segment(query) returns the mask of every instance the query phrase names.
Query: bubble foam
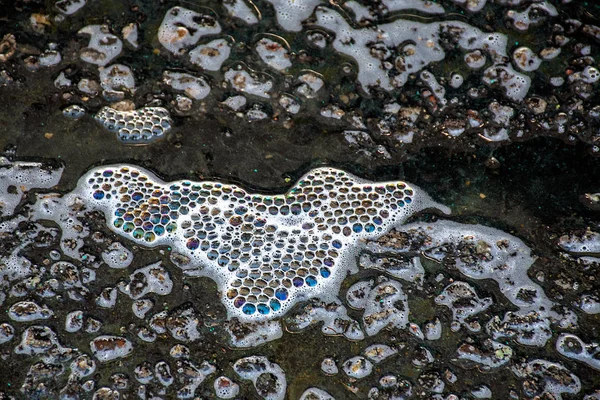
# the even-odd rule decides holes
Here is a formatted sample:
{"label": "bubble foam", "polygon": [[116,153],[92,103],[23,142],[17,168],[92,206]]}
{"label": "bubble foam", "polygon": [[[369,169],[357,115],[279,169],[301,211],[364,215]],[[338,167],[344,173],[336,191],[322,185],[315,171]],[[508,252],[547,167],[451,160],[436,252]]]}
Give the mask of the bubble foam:
{"label": "bubble foam", "polygon": [[237,317],[242,321],[262,321],[282,316],[296,303],[317,297],[332,302],[346,273],[357,270],[355,257],[358,245],[367,239],[374,239],[420,210],[434,208],[449,214],[449,209],[434,202],[418,188],[401,181],[371,183],[334,168],[319,168],[308,173],[285,194],[272,196],[250,193],[239,187],[218,182],[195,182],[184,180],[166,183],[148,171],[131,165],[97,167],[84,175],[73,192],[61,198],[52,198],[50,204],[41,202],[33,213],[43,219],[57,220],[63,231],[63,237],[79,237],[80,233],[71,232],[78,223],[66,204],[81,203],[87,211],[103,212],[112,231],[138,244],[150,247],[166,245],[171,247],[173,252],[190,260],[182,269],[187,275],[209,277],[218,284],[222,303],[226,306],[229,318]]}

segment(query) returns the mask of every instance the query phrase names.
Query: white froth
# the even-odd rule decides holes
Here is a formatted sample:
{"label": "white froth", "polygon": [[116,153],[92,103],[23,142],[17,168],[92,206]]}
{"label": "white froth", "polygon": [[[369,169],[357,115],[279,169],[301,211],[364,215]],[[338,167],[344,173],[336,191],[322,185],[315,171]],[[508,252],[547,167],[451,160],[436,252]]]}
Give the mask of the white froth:
{"label": "white froth", "polygon": [[121,64],[112,64],[114,65],[99,69],[100,80],[100,84],[106,93],[104,97],[108,97],[113,91],[124,96],[125,92],[133,94],[135,91],[135,78],[130,68]]}
{"label": "white froth", "polygon": [[[226,39],[217,39],[205,44],[199,45],[189,52],[190,61],[191,63],[200,67],[205,70],[212,71],[219,71],[222,65],[229,57],[231,50],[231,44]],[[243,0],[234,0],[240,2]]]}
{"label": "white froth", "polygon": [[133,299],[136,300],[140,299],[150,293],[154,293],[163,296],[170,294],[173,287],[173,283],[167,270],[163,267],[161,262],[158,262],[136,270],[129,276],[129,282],[121,284],[119,287],[121,291]]}
{"label": "white froth", "polygon": [[352,378],[357,379],[361,379],[366,377],[372,373],[373,369],[373,365],[370,361],[365,358],[361,356],[356,356],[349,359],[344,362],[342,368],[346,375]]}
{"label": "white froth", "polygon": [[283,330],[279,321],[268,321],[248,323],[242,323],[238,321],[230,321],[225,324],[225,330],[230,336],[230,341],[231,345],[237,348],[244,348],[255,347],[268,342],[281,338],[283,335]]}
{"label": "white froth", "polygon": [[133,253],[128,249],[120,242],[114,242],[106,249],[108,250],[102,252],[101,256],[103,260],[110,268],[119,269],[123,269],[128,267],[132,263],[133,259]]}
{"label": "white froth", "polygon": [[21,301],[14,304],[10,307],[8,311],[8,315],[13,321],[22,322],[28,322],[42,319],[48,319],[54,315],[53,311],[44,305],[39,305],[32,301]]}
{"label": "white froth", "polygon": [[302,22],[311,15],[315,7],[321,3],[321,0],[305,0],[301,1],[289,0],[265,0],[275,8],[277,22],[285,31],[290,31],[297,32],[302,30]]}
{"label": "white froth", "polygon": [[347,315],[347,311],[345,307],[337,302],[327,303],[316,300],[313,300],[304,306],[301,312],[286,319],[286,328],[290,331],[294,332],[303,330],[311,326],[323,322],[321,330],[323,334],[335,336],[342,335],[350,340],[360,340],[364,339],[364,334],[358,322]]}
{"label": "white froth", "polygon": [[132,310],[135,316],[141,319],[144,319],[147,313],[151,310],[154,305],[153,301],[149,299],[141,299],[133,302],[132,303]]}
{"label": "white froth", "polygon": [[104,66],[108,64],[122,52],[122,42],[118,37],[111,33],[109,27],[106,25],[90,25],[79,30],[78,34],[82,35],[86,35],[90,37],[88,46],[82,49],[80,53],[80,57],[83,61],[101,66]]}
{"label": "white froth", "polygon": [[249,2],[252,6],[248,5],[245,0],[224,0],[222,3],[228,12],[230,16],[241,20],[245,22],[246,24],[251,25],[258,23],[260,15],[260,11],[254,5],[250,0]]}
{"label": "white froth", "polygon": [[26,192],[35,188],[46,189],[55,186],[59,183],[64,168],[50,168],[42,163],[34,162],[12,162],[4,157],[0,157],[0,215],[4,217],[12,215],[19,204],[23,199]]}
{"label": "white froth", "polygon": [[256,76],[252,76],[247,70],[241,68],[236,70],[232,68],[225,72],[224,77],[226,81],[230,83],[235,90],[264,98],[270,98],[270,92],[273,86],[273,81],[266,79],[262,79]]}
{"label": "white froth", "polygon": [[[552,335],[550,323],[558,323],[561,327],[576,326],[577,317],[571,310],[553,310],[555,304],[547,297],[542,288],[529,278],[527,271],[535,260],[530,250],[520,239],[499,230],[478,225],[464,225],[449,221],[440,221],[431,224],[417,223],[404,226],[400,229],[414,239],[424,234],[429,240],[418,248],[428,257],[441,262],[448,255],[454,254],[452,249],[459,245],[473,247],[479,255],[476,259],[456,257],[454,261],[457,269],[466,276],[472,279],[492,279],[497,282],[500,290],[511,303],[518,307],[518,311],[506,313],[502,321],[497,315],[488,323],[487,328],[494,338],[511,337],[524,345],[543,346]],[[389,249],[380,244],[371,243],[367,246],[373,251],[382,251],[407,252],[408,248],[397,248]]]}
{"label": "white froth", "polygon": [[430,14],[444,14],[445,12],[444,8],[439,4],[433,1],[427,0],[382,0],[382,2],[387,8],[391,12],[395,11],[408,10],[412,9],[415,10]]}
{"label": "white froth", "polygon": [[[220,399],[230,399],[235,398],[238,394],[240,389],[238,384],[234,382],[226,376],[221,376],[214,380],[214,388],[216,396]],[[238,0],[236,1],[242,1]]]}
{"label": "white froth", "polygon": [[273,69],[280,71],[284,71],[292,66],[288,50],[280,43],[269,38],[262,38],[255,46],[255,50],[263,62]]}
{"label": "white froth", "polygon": [[319,388],[317,388],[311,387],[304,391],[301,396],[299,400],[335,400],[330,394],[323,390]]}
{"label": "white froth", "polygon": [[[284,400],[287,386],[285,374],[279,365],[269,361],[265,356],[251,356],[237,360],[232,367],[241,379],[252,381],[259,395],[266,400]],[[272,386],[268,387],[273,391],[268,391],[264,388],[257,385],[260,376],[265,373],[270,374],[276,379]]]}
{"label": "white froth", "polygon": [[465,282],[459,281],[452,283],[445,288],[440,295],[435,298],[435,303],[439,305],[444,305],[451,309],[453,314],[453,320],[465,326],[470,330],[477,330],[465,320],[472,318],[472,316],[488,309],[493,303],[492,298],[480,298],[472,286]]}
{"label": "white froth", "polygon": [[[95,168],[81,178],[76,191],[62,199],[67,204],[79,197],[89,210],[103,211],[111,229],[138,244],[148,246],[168,245],[175,252],[190,258],[185,274],[210,277],[216,281],[230,318],[236,317],[243,321],[267,320],[282,315],[297,302],[336,293],[342,280],[349,271],[357,271],[353,259],[357,244],[366,239],[374,239],[392,227],[401,224],[414,213],[427,208],[437,208],[447,213],[448,209],[435,203],[422,191],[403,182],[387,182],[372,184],[339,170],[323,168],[309,172],[287,194],[279,196],[252,195],[237,186],[213,182],[194,183],[187,181],[164,183],[149,172],[133,166],[119,166]],[[126,232],[121,227],[130,201],[142,204],[152,191],[162,198],[165,214],[147,215],[145,221],[156,218],[153,226]],[[79,239],[82,233],[73,233],[72,225],[78,225],[77,216],[67,216],[65,210],[59,215],[39,215],[40,219],[68,219],[69,223],[62,222],[64,235],[72,233]],[[347,208],[352,204],[358,214],[352,217],[334,216],[334,210]],[[263,264],[259,255],[264,259],[280,260],[281,268],[255,269]],[[116,188],[120,185],[118,176],[127,176],[127,191],[117,194]],[[180,190],[186,191],[194,200],[179,201]],[[220,245],[232,258],[220,256],[217,249]],[[213,247],[206,241],[222,237],[217,247]],[[151,227],[160,224],[159,220],[164,220],[160,233]],[[388,323],[371,329],[372,335]],[[151,189],[140,192],[142,182]],[[289,262],[298,272],[287,271]],[[252,235],[241,230],[253,227]],[[389,323],[402,325],[402,318]],[[289,249],[289,256],[282,253],[280,249]],[[160,209],[160,202],[157,197],[153,202]],[[239,251],[231,246],[239,241]],[[400,286],[393,281],[384,286]],[[315,257],[320,269],[311,262]],[[145,225],[144,221],[137,221],[138,226]]]}
{"label": "white froth", "polygon": [[558,400],[562,400],[562,393],[575,394],[579,393],[581,389],[581,383],[579,378],[560,364],[540,359],[536,359],[527,363],[523,362],[512,367],[513,373],[520,378],[530,378],[535,377],[540,386],[540,391],[553,396]]}
{"label": "white froth", "polygon": [[528,71],[529,72],[537,70],[541,64],[542,60],[528,47],[523,46],[516,49],[513,53],[513,61],[518,68],[524,71]]}
{"label": "white froth", "polygon": [[363,354],[370,360],[376,364],[382,362],[390,357],[395,355],[398,353],[396,349],[384,344],[375,344],[370,346],[365,349]]}
{"label": "white froth", "polygon": [[168,10],[158,30],[158,40],[166,49],[175,55],[179,55],[185,52],[187,48],[194,46],[202,36],[219,34],[222,31],[220,25],[216,19],[209,15],[203,15],[188,9],[177,6]]}
{"label": "white froth", "polygon": [[54,5],[57,10],[61,13],[65,15],[71,15],[75,13],[79,10],[86,5],[86,0],[57,0]]}
{"label": "white froth", "polygon": [[555,346],[557,351],[565,357],[585,363],[592,368],[600,371],[600,345],[597,343],[586,343],[576,335],[567,333],[562,333],[558,338]]}
{"label": "white froth", "polygon": [[[355,59],[359,66],[358,79],[364,91],[369,92],[371,87],[378,87],[390,91],[405,84],[410,74],[420,71],[431,63],[443,60],[446,55],[440,43],[440,35],[451,35],[457,42],[458,47],[464,51],[486,51],[495,63],[484,72],[484,82],[491,84],[489,80],[499,80],[507,96],[515,101],[523,99],[529,89],[530,78],[515,71],[509,66],[502,65],[507,55],[507,36],[499,33],[485,33],[465,23],[456,21],[423,23],[399,19],[393,22],[379,25],[377,30],[367,28],[353,29],[338,12],[328,8],[320,7],[316,11],[317,25],[334,32],[336,36],[333,45],[336,50]],[[480,68],[485,62],[485,58],[471,54],[468,62],[474,68]],[[396,52],[402,53],[391,59]],[[438,88],[432,80],[427,80]],[[387,65],[392,65],[396,68],[391,68]],[[490,73],[495,77],[489,78]]]}
{"label": "white froth", "polygon": [[175,90],[182,91],[188,96],[196,100],[204,99],[210,92],[211,88],[207,81],[203,77],[199,77],[189,74],[170,71],[165,71],[163,74],[163,82]]}
{"label": "white froth", "polygon": [[134,350],[131,342],[125,338],[117,336],[106,335],[102,335],[97,337],[90,342],[90,348],[94,356],[101,362],[107,362],[115,359],[124,357],[128,355]]}

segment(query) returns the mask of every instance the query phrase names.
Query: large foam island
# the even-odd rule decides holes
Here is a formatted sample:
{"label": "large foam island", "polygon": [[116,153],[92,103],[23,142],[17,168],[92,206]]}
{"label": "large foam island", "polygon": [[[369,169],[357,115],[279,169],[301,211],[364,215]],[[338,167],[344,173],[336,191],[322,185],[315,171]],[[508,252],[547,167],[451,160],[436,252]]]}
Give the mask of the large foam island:
{"label": "large foam island", "polygon": [[[326,298],[338,292],[340,283],[349,272],[356,269],[356,246],[359,241],[374,239],[423,209],[436,209],[444,213],[451,212],[448,208],[435,202],[419,188],[401,181],[372,183],[335,168],[317,168],[305,175],[286,193],[279,195],[252,194],[237,186],[213,181],[197,182],[183,180],[166,183],[147,170],[131,165],[116,165],[94,168],[82,177],[74,191],[62,197],[46,196],[35,212],[37,218],[56,220],[67,237],[76,238],[79,234],[73,231],[73,220],[65,216],[70,205],[80,204],[89,211],[102,211],[109,227],[119,235],[145,246],[168,246],[184,260],[180,266],[189,274],[209,277],[216,281],[229,316],[248,321],[264,320],[282,315],[298,302],[317,297]],[[77,253],[76,247],[66,251]]]}

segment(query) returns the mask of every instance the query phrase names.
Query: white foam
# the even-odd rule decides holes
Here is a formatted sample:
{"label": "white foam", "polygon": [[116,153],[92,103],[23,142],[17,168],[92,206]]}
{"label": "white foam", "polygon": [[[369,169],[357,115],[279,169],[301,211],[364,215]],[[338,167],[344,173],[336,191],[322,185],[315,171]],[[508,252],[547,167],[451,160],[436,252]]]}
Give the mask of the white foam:
{"label": "white foam", "polygon": [[479,368],[485,371],[505,365],[511,360],[514,351],[508,346],[492,340],[488,338],[484,341],[482,346],[478,347],[470,343],[462,343],[457,350],[458,359],[461,360],[471,362],[477,364]]}
{"label": "white foam", "polygon": [[[221,377],[216,378],[214,382],[214,388],[216,396],[220,399],[230,399],[234,398],[238,395],[239,391],[239,385],[227,377],[223,376],[219,376]],[[236,1],[242,1],[238,0]]]}
{"label": "white foam", "polygon": [[185,52],[187,48],[194,46],[202,36],[218,34],[222,31],[219,22],[213,17],[209,15],[204,15],[182,7],[176,6],[167,11],[158,31],[158,40],[166,49],[175,55],[180,55]]}
{"label": "white foam", "polygon": [[542,60],[529,48],[522,45],[513,52],[513,61],[518,68],[524,71],[528,71],[528,72],[537,70],[541,64]]}
{"label": "white foam", "polygon": [[[189,52],[190,61],[191,63],[200,67],[205,70],[212,71],[219,71],[222,65],[229,57],[231,50],[231,44],[226,39],[216,39],[212,41],[198,46]],[[243,0],[235,0],[234,1],[240,2]]]}
{"label": "white foam", "polygon": [[526,363],[516,364],[512,369],[514,374],[520,378],[530,378],[535,377],[540,386],[540,391],[553,396],[558,400],[562,400],[562,393],[575,394],[579,393],[581,389],[581,383],[578,377],[560,364],[540,359],[536,359]]}
{"label": "white foam", "polygon": [[240,66],[236,69],[232,68],[225,72],[224,77],[226,81],[230,83],[235,90],[264,98],[270,98],[270,92],[273,86],[273,82],[270,80],[263,77],[259,77],[255,74],[251,75],[247,70]]}
{"label": "white foam", "polygon": [[207,81],[203,77],[199,77],[189,74],[170,71],[164,71],[163,76],[163,82],[174,89],[179,91],[183,91],[185,94],[193,99],[198,100],[204,99],[210,92],[211,88]]}
{"label": "white foam", "polygon": [[342,368],[346,375],[352,378],[357,379],[361,379],[366,377],[372,373],[373,369],[373,365],[370,361],[365,358],[361,356],[356,356],[349,359],[344,362]]}
{"label": "white foam", "polygon": [[[260,397],[266,400],[284,400],[287,386],[285,374],[279,365],[269,361],[265,356],[249,356],[236,361],[233,366],[234,370],[241,379],[253,381],[252,382]],[[264,374],[270,374],[273,379],[269,379],[269,386],[265,387],[259,384],[260,376]]]}
{"label": "white foam", "polygon": [[537,346],[543,346],[552,335],[550,324],[557,323],[562,327],[575,326],[577,319],[573,311],[557,309],[552,301],[546,296],[541,287],[532,281],[526,273],[535,260],[530,250],[520,239],[499,230],[478,225],[464,225],[449,221],[439,221],[431,224],[419,223],[407,225],[401,228],[411,239],[399,248],[387,248],[384,243],[369,243],[368,248],[374,252],[391,251],[402,253],[409,252],[410,242],[424,236],[429,239],[423,244],[418,244],[418,249],[424,253],[426,257],[442,262],[447,255],[455,254],[457,248],[462,247],[471,248],[475,255],[469,256],[457,256],[453,258],[457,269],[466,276],[472,279],[492,279],[497,282],[500,290],[511,303],[518,307],[518,311],[506,313],[503,321],[496,315],[488,324],[487,329],[495,339],[502,337],[514,337],[519,343]]}
{"label": "white foam", "polygon": [[90,348],[94,356],[101,362],[107,362],[119,358],[125,357],[133,351],[133,347],[131,342],[125,338],[117,336],[106,335],[102,335],[93,339],[90,343]]}
{"label": "white foam", "polygon": [[583,234],[571,234],[560,237],[558,245],[564,250],[574,254],[600,254],[600,233],[593,231],[588,228]]}
{"label": "white foam", "polygon": [[376,364],[380,363],[392,356],[396,355],[398,353],[396,349],[384,344],[373,344],[365,349],[363,354],[370,360]]}
{"label": "white foam", "polygon": [[[317,25],[334,32],[336,36],[333,45],[336,50],[354,59],[359,66],[358,79],[364,91],[369,92],[373,86],[389,91],[402,86],[407,82],[409,75],[420,71],[432,63],[445,59],[445,53],[440,43],[440,35],[452,37],[457,43],[458,48],[466,52],[484,51],[491,57],[494,64],[484,72],[484,81],[489,84],[490,79],[499,81],[507,96],[515,101],[523,99],[529,89],[530,78],[515,71],[509,66],[504,65],[507,54],[507,36],[499,33],[485,33],[465,23],[457,21],[424,23],[399,19],[393,22],[379,25],[376,30],[371,28],[353,29],[340,14],[330,8],[318,7],[316,13]],[[486,58],[470,56],[469,61],[473,68],[478,68]],[[395,68],[388,67],[390,56],[399,53],[392,61]],[[486,79],[491,73],[494,77]]]}
{"label": "white foam", "polygon": [[289,31],[297,32],[302,30],[302,22],[310,16],[317,5],[321,3],[321,0],[305,0],[301,1],[289,0],[265,0],[274,7],[276,15],[277,22],[284,30]]}
{"label": "white foam", "polygon": [[280,43],[269,38],[265,37],[256,43],[255,50],[263,62],[273,69],[281,72],[286,70],[292,66],[289,53],[285,46]]}
{"label": "white foam", "polygon": [[224,0],[222,3],[228,12],[230,16],[241,20],[245,22],[246,24],[251,25],[258,23],[260,15],[260,12],[253,3],[249,1],[252,6],[248,5],[245,0]]}
{"label": "white foam", "polygon": [[140,299],[150,293],[154,293],[158,295],[163,296],[170,294],[173,287],[173,283],[168,272],[162,265],[162,262],[158,262],[136,270],[129,276],[129,282],[123,284],[119,286],[120,290],[134,300]]}
{"label": "white foam", "polygon": [[95,302],[99,306],[103,308],[114,308],[116,304],[118,292],[116,287],[105,287],[102,291],[96,298]]}
{"label": "white foam", "polygon": [[301,395],[299,400],[335,400],[330,394],[323,390],[318,388],[311,387],[311,388],[306,389]]}
{"label": "white foam", "polygon": [[283,330],[279,321],[268,321],[248,323],[243,323],[235,319],[225,324],[225,330],[230,336],[230,341],[231,345],[237,348],[243,348],[254,347],[281,338],[283,335]]}
{"label": "white foam", "polygon": [[321,365],[321,370],[324,374],[329,375],[334,375],[338,374],[339,370],[334,359],[330,358],[326,358],[322,360]]}
{"label": "white foam", "polygon": [[81,50],[80,57],[83,61],[101,66],[104,66],[108,64],[122,52],[122,42],[118,37],[111,33],[109,27],[106,25],[88,25],[77,32],[81,35],[86,35],[90,37],[88,46]]}
{"label": "white foam", "polygon": [[0,215],[4,217],[13,214],[16,208],[23,199],[26,192],[36,188],[43,189],[51,188],[59,183],[64,167],[54,168],[39,162],[26,162],[20,161],[12,162],[4,157],[0,157],[0,195],[1,199],[0,206]]}
{"label": "white foam", "polygon": [[469,324],[466,320],[479,313],[488,309],[493,303],[492,298],[480,298],[473,287],[466,282],[456,281],[447,286],[435,299],[435,303],[439,305],[444,305],[451,309],[453,314],[453,320],[461,324],[470,330],[474,331],[473,325]]}
{"label": "white foam", "polygon": [[100,83],[105,92],[119,93],[124,96],[125,92],[132,94],[135,93],[135,79],[133,73],[129,67],[121,64],[114,64],[100,69],[99,68]]}
{"label": "white foam", "polygon": [[132,310],[135,316],[141,319],[144,319],[147,313],[151,310],[154,305],[153,301],[149,299],[141,299],[134,301],[132,304]]}
{"label": "white foam", "polygon": [[133,253],[128,249],[120,242],[112,242],[107,249],[100,254],[103,260],[110,268],[119,269],[127,268],[133,260]]}
{"label": "white foam", "polygon": [[53,316],[54,312],[45,305],[39,305],[32,301],[21,301],[14,304],[10,307],[8,311],[8,315],[13,321],[24,322],[47,319]]}
{"label": "white foam", "polygon": [[401,284],[395,281],[385,281],[372,288],[368,295],[362,319],[367,335],[372,336],[378,333],[385,328],[392,327],[402,329],[408,325],[408,318],[409,310],[407,301],[408,297],[404,294]]}
{"label": "white foam", "polygon": [[[425,208],[437,208],[446,213],[450,210],[435,203],[419,189],[403,182],[386,182],[373,184],[341,171],[330,168],[315,169],[306,175],[285,195],[274,196],[252,195],[237,186],[213,182],[181,181],[165,184],[149,172],[133,166],[120,165],[93,169],[81,178],[75,191],[56,202],[39,204],[36,216],[41,219],[54,219],[60,224],[64,235],[69,237],[82,214],[71,215],[66,208],[54,215],[54,209],[80,198],[89,212],[95,210],[104,212],[110,229],[138,244],[152,247],[162,245],[171,246],[173,252],[185,255],[191,261],[184,272],[189,275],[211,277],[217,284],[230,318],[236,317],[243,321],[265,320],[282,315],[296,303],[310,298],[327,296],[332,300],[347,272],[357,270],[353,259],[358,242],[367,239],[373,239],[389,229],[402,223],[411,215]],[[137,218],[131,213],[142,204],[152,205],[152,210]],[[279,260],[274,264],[262,260]],[[352,213],[344,215],[353,206]]]}
{"label": "white foam", "polygon": [[335,336],[342,335],[350,340],[360,340],[364,339],[364,334],[358,322],[348,316],[346,308],[342,305],[335,301],[331,303],[326,303],[315,299],[311,301],[303,307],[301,312],[286,318],[286,329],[293,332],[303,330],[313,325],[323,322],[321,330],[323,334]]}
{"label": "white foam", "polygon": [[6,343],[7,342],[13,339],[15,331],[13,326],[5,322],[4,322],[0,324],[0,344]]}
{"label": "white foam", "polygon": [[555,346],[557,351],[565,357],[585,363],[592,368],[600,371],[600,344],[596,343],[586,343],[577,336],[569,333],[562,333],[558,338]]}
{"label": "white foam", "polygon": [[57,0],[54,5],[57,10],[61,13],[65,15],[71,15],[75,13],[79,10],[86,5],[86,0]]}

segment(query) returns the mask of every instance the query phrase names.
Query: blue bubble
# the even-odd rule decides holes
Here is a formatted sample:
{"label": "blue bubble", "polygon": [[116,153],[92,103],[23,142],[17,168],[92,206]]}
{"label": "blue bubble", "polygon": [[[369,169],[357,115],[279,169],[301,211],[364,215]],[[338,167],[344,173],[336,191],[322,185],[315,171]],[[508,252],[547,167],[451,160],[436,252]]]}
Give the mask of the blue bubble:
{"label": "blue bubble", "polygon": [[260,303],[257,307],[259,313],[263,315],[266,315],[270,313],[270,308],[266,304]]}
{"label": "blue bubble", "polygon": [[412,201],[413,200],[409,197],[406,197],[405,200],[406,204],[410,204]]}
{"label": "blue bubble", "polygon": [[142,193],[140,192],[134,192],[131,196],[132,199],[136,201],[138,201],[142,199],[144,197]]}
{"label": "blue bubble", "polygon": [[296,287],[300,287],[303,286],[304,282],[303,278],[299,277],[294,277],[292,281],[294,286]]}
{"label": "blue bubble", "polygon": [[102,175],[105,177],[111,177],[113,174],[114,173],[110,170],[105,170]]}
{"label": "blue bubble", "polygon": [[338,240],[334,240],[332,243],[333,247],[337,249],[340,249],[342,246],[342,242]]}
{"label": "blue bubble", "polygon": [[187,248],[191,250],[196,250],[199,246],[200,243],[198,239],[194,238],[191,238],[187,241],[186,246]]}
{"label": "blue bubble", "polygon": [[153,230],[158,236],[162,236],[165,232],[165,230],[164,226],[160,225],[156,225]]}
{"label": "blue bubble", "polygon": [[355,233],[359,233],[362,232],[363,228],[361,224],[356,223],[356,224],[353,225],[353,230]]}
{"label": "blue bubble", "polygon": [[328,278],[331,274],[330,270],[327,268],[321,268],[320,271],[320,275],[325,278]]}
{"label": "blue bubble", "polygon": [[317,280],[313,275],[306,277],[305,282],[306,280],[306,284],[310,287],[313,287],[317,285]]}
{"label": "blue bubble", "polygon": [[93,193],[93,195],[94,199],[99,200],[103,199],[105,194],[104,193],[103,191],[99,190],[98,190]]}
{"label": "blue bubble", "polygon": [[280,310],[281,306],[280,302],[277,300],[274,299],[270,301],[270,306],[272,310],[276,312],[276,311]]}
{"label": "blue bubble", "polygon": [[365,227],[365,231],[368,233],[374,232],[375,230],[375,226],[371,224],[366,224]]}
{"label": "blue bubble", "polygon": [[280,288],[276,290],[275,295],[278,300],[285,301],[288,297],[288,291],[284,288]]}
{"label": "blue bubble", "polygon": [[242,310],[245,314],[250,315],[254,314],[256,312],[256,308],[253,304],[247,303],[243,306]]}

